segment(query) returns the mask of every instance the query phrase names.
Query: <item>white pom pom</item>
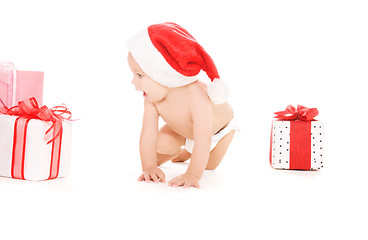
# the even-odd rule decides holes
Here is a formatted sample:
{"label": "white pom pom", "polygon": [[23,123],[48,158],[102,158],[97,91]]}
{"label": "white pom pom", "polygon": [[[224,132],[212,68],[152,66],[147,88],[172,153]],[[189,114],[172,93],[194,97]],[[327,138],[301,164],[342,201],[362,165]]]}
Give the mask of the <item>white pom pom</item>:
{"label": "white pom pom", "polygon": [[207,89],[207,93],[209,97],[214,104],[220,104],[225,103],[229,96],[230,92],[228,87],[225,82],[221,80],[216,78],[208,85]]}

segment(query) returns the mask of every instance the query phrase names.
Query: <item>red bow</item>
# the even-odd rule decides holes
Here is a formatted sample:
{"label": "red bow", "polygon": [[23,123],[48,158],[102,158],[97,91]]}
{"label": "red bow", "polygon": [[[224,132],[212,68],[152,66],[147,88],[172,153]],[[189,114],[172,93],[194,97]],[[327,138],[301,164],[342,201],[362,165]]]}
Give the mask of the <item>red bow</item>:
{"label": "red bow", "polygon": [[301,105],[298,105],[296,110],[292,105],[288,105],[286,109],[283,111],[276,112],[273,114],[276,114],[275,118],[277,118],[280,120],[292,121],[293,120],[310,121],[314,121],[314,117],[316,117],[317,116],[319,112],[318,112],[317,108],[308,108]]}
{"label": "red bow", "polygon": [[46,136],[53,128],[54,130],[53,138],[46,143],[48,144],[52,142],[57,138],[58,138],[61,133],[62,125],[61,120],[70,120],[71,116],[71,113],[67,107],[63,106],[56,106],[52,108],[49,108],[46,106],[39,107],[36,99],[33,97],[22,101],[18,102],[18,106],[14,106],[9,109],[4,104],[0,99],[1,103],[5,106],[0,107],[0,113],[1,113],[13,116],[18,116],[30,119],[37,119],[45,121],[51,121],[52,125],[45,133]]}

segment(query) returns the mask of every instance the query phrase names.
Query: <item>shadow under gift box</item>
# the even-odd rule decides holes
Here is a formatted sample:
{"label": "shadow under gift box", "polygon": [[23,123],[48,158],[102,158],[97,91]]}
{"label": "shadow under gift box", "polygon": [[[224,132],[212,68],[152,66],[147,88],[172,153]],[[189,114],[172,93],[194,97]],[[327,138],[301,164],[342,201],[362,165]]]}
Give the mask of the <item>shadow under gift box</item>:
{"label": "shadow under gift box", "polygon": [[18,102],[32,97],[35,97],[38,103],[42,106],[43,98],[43,90],[44,72],[36,71],[26,71],[14,69],[0,69],[0,99],[2,100],[6,107],[10,108],[11,107],[18,104]]}
{"label": "shadow under gift box", "polygon": [[[25,136],[24,160],[22,162],[21,170],[25,180],[32,180],[36,181],[50,179],[52,168],[53,143],[48,144],[44,134],[51,126],[53,122],[49,122],[36,119],[31,119],[28,123],[28,125]],[[19,117],[0,114],[0,176],[8,177],[12,178],[14,171],[14,163],[13,154],[15,121]],[[70,169],[71,151],[72,123],[69,121],[62,121],[62,129],[61,140],[60,157],[58,161],[53,163],[53,164],[57,164],[57,173],[52,175],[55,177],[64,177],[68,175]],[[18,166],[16,171],[20,171]]]}

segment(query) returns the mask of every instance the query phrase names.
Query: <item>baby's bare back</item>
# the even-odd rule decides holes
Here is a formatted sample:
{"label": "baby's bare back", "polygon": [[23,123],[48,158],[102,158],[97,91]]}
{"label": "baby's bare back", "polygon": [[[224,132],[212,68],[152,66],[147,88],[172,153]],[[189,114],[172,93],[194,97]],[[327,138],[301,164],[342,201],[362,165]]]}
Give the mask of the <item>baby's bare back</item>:
{"label": "baby's bare back", "polygon": [[[200,88],[202,93],[207,96],[206,89],[206,84],[199,81],[197,81],[189,85],[177,88],[173,88],[167,98],[155,104],[157,110],[162,118],[169,126],[173,130],[180,135],[184,137],[189,139],[193,139],[193,122],[190,109],[191,109],[191,104],[195,104],[191,101],[189,101],[189,92],[193,87]],[[212,126],[212,133],[213,135],[226,126],[229,121],[233,118],[233,111],[230,105],[227,102],[223,104],[212,104],[212,119],[213,121]]]}

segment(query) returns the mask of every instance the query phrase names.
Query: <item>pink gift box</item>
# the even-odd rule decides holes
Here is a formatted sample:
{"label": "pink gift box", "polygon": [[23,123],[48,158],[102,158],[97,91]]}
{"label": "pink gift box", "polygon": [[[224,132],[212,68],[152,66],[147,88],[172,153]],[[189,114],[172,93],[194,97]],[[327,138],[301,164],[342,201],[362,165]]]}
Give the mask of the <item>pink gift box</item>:
{"label": "pink gift box", "polygon": [[18,104],[18,102],[32,97],[35,97],[40,105],[42,105],[43,99],[43,87],[44,73],[39,71],[26,71],[14,69],[14,65],[10,63],[4,64],[0,63],[0,100],[9,108],[13,106]]}

